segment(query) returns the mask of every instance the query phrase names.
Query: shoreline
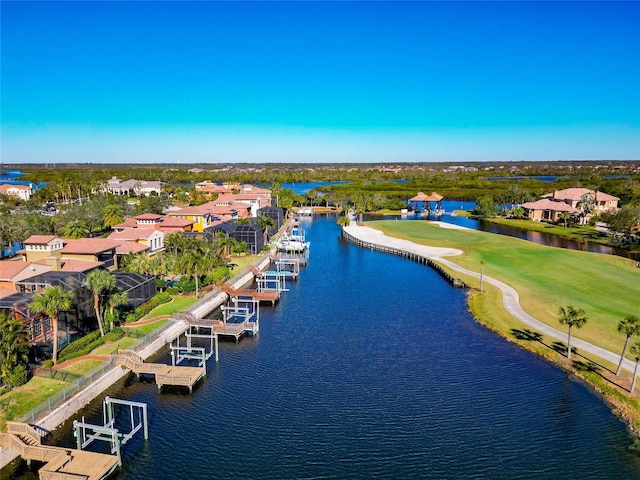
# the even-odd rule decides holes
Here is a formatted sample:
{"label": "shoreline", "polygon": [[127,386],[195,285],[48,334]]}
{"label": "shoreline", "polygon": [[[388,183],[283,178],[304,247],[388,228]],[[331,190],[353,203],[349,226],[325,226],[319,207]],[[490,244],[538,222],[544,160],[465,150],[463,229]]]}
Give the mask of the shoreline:
{"label": "shoreline", "polygon": [[[540,341],[537,350],[532,344],[512,337],[503,329],[484,319],[480,309],[481,305],[476,304],[484,299],[474,287],[469,287],[467,298],[467,309],[476,322],[508,341],[559,367],[584,383],[608,406],[614,415],[623,421],[635,439],[635,450],[640,450],[640,393],[632,394],[619,385],[621,378],[614,377],[610,380],[604,372],[587,374],[579,369],[562,355]],[[411,241],[389,236],[374,228],[356,224],[353,220],[351,225],[343,228],[349,235],[362,241],[396,249],[407,248],[409,252],[422,254],[439,266],[448,268],[448,273],[457,272],[477,279],[481,276],[435,254],[443,248],[425,246]],[[485,275],[483,279],[485,283],[501,291],[500,303],[507,313],[518,322],[566,343],[567,335],[539,321],[524,311],[520,305],[517,291],[505,283]],[[572,337],[572,346],[615,364],[619,361],[620,355]],[[625,358],[624,368],[633,375],[635,363]],[[632,402],[639,403],[634,410]]]}

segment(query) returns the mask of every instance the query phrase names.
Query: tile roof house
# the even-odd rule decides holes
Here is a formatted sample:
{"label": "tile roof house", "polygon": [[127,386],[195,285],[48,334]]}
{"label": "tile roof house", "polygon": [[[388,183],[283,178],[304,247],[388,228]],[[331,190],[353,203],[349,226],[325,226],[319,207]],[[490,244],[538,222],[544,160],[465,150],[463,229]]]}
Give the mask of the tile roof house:
{"label": "tile roof house", "polygon": [[[559,217],[562,212],[567,212],[584,224],[588,223],[593,214],[598,214],[610,210],[614,211],[618,209],[619,198],[605,193],[584,188],[570,188],[562,190],[558,190],[542,196],[542,199],[534,202],[529,202],[521,204],[531,219],[538,221],[545,220],[555,222],[559,221]],[[590,197],[594,203],[594,208],[593,213],[586,213],[580,208],[581,202],[585,197]]]}
{"label": "tile roof house", "polygon": [[122,231],[129,228],[152,228],[160,231],[166,233],[185,232],[192,231],[193,227],[194,221],[190,220],[174,218],[169,215],[160,215],[147,213],[129,218],[122,223],[112,227],[114,231]]}
{"label": "tile roof house", "polygon": [[51,265],[54,271],[88,271],[94,268],[103,267],[110,271],[117,269],[116,250],[122,242],[99,238],[65,239],[55,236],[33,235],[24,242],[23,258],[27,261]]}
{"label": "tile roof house", "polygon": [[148,250],[150,254],[154,254],[160,251],[164,248],[164,241],[165,233],[159,230],[152,228],[127,228],[112,232],[107,238],[107,239],[111,240],[131,242],[138,244],[147,248],[139,251]]}
{"label": "tile roof house", "polygon": [[26,185],[0,184],[0,194],[16,197],[27,202],[30,198],[32,193],[32,188]]}
{"label": "tile roof house", "polygon": [[153,193],[160,194],[162,190],[163,183],[159,181],[136,180],[132,179],[123,181],[114,176],[104,185],[103,189],[107,192],[119,195],[129,195],[133,193],[138,196],[143,195],[148,196]]}

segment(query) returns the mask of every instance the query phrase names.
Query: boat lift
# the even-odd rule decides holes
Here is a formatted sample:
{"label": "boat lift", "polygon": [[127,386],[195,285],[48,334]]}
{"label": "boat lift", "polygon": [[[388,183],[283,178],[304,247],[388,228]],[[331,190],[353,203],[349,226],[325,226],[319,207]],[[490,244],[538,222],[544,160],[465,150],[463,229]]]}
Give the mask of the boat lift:
{"label": "boat lift", "polygon": [[[143,429],[144,435],[144,439],[148,441],[148,422],[147,403],[129,401],[106,397],[103,403],[103,419],[104,425],[96,425],[85,422],[84,416],[81,421],[74,420],[73,424],[77,447],[78,450],[83,450],[95,441],[109,442],[111,454],[115,454],[118,459],[118,465],[122,467],[121,446],[126,444],[137,432]],[[119,405],[125,406],[129,408],[130,428],[128,431],[121,431],[116,425],[116,406]]]}

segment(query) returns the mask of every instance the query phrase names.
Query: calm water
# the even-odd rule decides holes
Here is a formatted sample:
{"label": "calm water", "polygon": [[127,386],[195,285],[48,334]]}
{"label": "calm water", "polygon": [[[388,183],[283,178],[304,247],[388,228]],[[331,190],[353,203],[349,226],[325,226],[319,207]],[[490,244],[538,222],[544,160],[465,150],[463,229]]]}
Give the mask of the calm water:
{"label": "calm water", "polygon": [[[311,261],[275,308],[262,307],[260,336],[221,344],[220,362],[190,396],[179,390],[158,392],[155,383],[129,380],[111,388],[110,395],[149,403],[151,440],[136,439],[125,447],[125,464],[117,479],[368,479],[372,478],[471,479],[640,479],[640,456],[630,450],[632,441],[623,424],[586,387],[558,369],[521,350],[477,325],[466,311],[464,291],[452,288],[430,269],[404,259],[364,249],[340,241],[334,218],[317,218],[306,226],[312,250]],[[55,441],[74,445],[68,427],[57,433]],[[96,422],[101,407],[95,404],[83,412]]]}

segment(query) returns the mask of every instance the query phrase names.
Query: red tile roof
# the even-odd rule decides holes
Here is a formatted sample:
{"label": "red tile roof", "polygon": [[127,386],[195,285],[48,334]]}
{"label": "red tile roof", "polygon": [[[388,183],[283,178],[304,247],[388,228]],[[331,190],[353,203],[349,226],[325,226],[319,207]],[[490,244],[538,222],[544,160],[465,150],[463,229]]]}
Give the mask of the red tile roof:
{"label": "red tile roof", "polygon": [[115,248],[119,245],[119,242],[111,240],[98,238],[84,238],[80,239],[73,239],[65,240],[65,245],[62,250],[62,254],[86,254],[91,255],[105,252]]}
{"label": "red tile roof", "polygon": [[23,242],[26,244],[47,244],[58,237],[51,235],[31,235],[31,236]]}
{"label": "red tile roof", "polygon": [[579,213],[579,210],[566,203],[562,201],[556,201],[549,199],[546,198],[533,202],[522,203],[522,207],[528,210],[546,210],[563,212],[564,211],[571,213]]}
{"label": "red tile roof", "polygon": [[30,265],[30,262],[19,261],[5,260],[0,260],[0,281],[11,281],[12,278]]}

